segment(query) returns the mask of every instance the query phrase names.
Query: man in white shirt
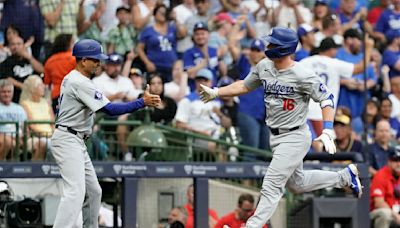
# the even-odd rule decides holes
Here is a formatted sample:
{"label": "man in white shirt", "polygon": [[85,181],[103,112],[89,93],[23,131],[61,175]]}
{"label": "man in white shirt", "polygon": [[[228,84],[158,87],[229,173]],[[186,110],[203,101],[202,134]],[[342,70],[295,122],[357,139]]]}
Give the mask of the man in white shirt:
{"label": "man in white shirt", "polygon": [[[335,58],[337,49],[339,47],[332,38],[329,37],[322,40],[321,44],[317,50],[318,54],[304,59],[300,63],[305,65],[306,68],[314,69],[314,70],[323,80],[334,96],[334,103],[337,104],[341,84],[345,84],[356,87],[360,85],[352,77],[353,74],[358,74],[364,71],[364,65],[363,60],[356,64],[355,64],[340,60]],[[320,105],[310,100],[308,118],[313,124],[314,129],[318,136],[322,131],[322,113]],[[366,48],[367,63],[368,65],[373,46],[373,41],[368,40],[368,44]]]}
{"label": "man in white shirt", "polygon": [[[207,103],[201,102],[199,95],[200,89],[200,84],[210,86],[212,85],[213,75],[211,71],[205,68],[203,68],[197,72],[195,79],[197,89],[188,95],[179,102],[175,118],[177,128],[212,137],[213,139],[218,139],[220,135],[221,122],[223,118],[228,118],[219,111],[221,105],[219,101],[211,101]],[[216,150],[216,144],[213,142],[209,142],[202,140],[195,140],[195,146],[207,149],[211,152]]]}
{"label": "man in white shirt", "polygon": [[[194,0],[183,0],[183,3],[176,6],[173,10],[176,15],[176,19],[180,24],[184,25],[187,20],[191,17],[195,15],[197,11],[195,5]],[[182,39],[178,40],[177,45],[177,52],[179,53],[183,53],[189,48],[192,46],[191,37],[186,34],[186,36]]]}
{"label": "man in white shirt", "polygon": [[[101,90],[106,97],[112,102],[121,102],[134,101],[138,96],[141,90],[137,90],[130,79],[121,75],[121,69],[123,61],[122,55],[114,54],[110,54],[105,66],[105,71],[99,76],[93,79],[93,82],[99,90]],[[126,136],[129,128],[125,125],[118,125],[116,129],[118,143],[119,145],[119,152],[122,152],[125,156],[125,160],[131,161],[132,155],[128,153],[128,149],[126,145]],[[120,121],[124,121],[128,119],[128,114],[124,114],[117,117],[105,117],[108,119],[117,119]]]}
{"label": "man in white shirt", "polygon": [[301,4],[299,0],[281,0],[279,5],[275,10],[273,19],[276,20],[277,26],[282,26],[286,27],[287,26],[291,28],[296,31],[299,25],[300,25],[304,23],[310,24],[312,19],[312,14],[310,10],[308,8],[304,7],[302,3]]}
{"label": "man in white shirt", "polygon": [[105,66],[105,71],[99,76],[93,79],[93,83],[98,87],[111,102],[131,101],[137,98],[139,94],[139,92],[134,86],[130,79],[121,75],[121,69],[123,61],[122,56],[115,54],[110,54]]}

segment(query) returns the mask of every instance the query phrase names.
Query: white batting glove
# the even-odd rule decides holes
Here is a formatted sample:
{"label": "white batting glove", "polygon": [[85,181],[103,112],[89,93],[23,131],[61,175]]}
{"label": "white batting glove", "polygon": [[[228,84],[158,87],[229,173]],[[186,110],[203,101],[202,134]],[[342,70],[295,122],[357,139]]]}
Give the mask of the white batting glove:
{"label": "white batting glove", "polygon": [[218,97],[218,89],[217,87],[213,88],[210,88],[201,84],[200,83],[201,88],[200,95],[200,99],[205,103],[209,102],[209,101],[213,100]]}
{"label": "white batting glove", "polygon": [[319,141],[321,141],[326,151],[330,154],[335,154],[336,152],[336,146],[334,142],[335,136],[335,134],[333,130],[331,129],[324,129],[319,137],[314,140]]}

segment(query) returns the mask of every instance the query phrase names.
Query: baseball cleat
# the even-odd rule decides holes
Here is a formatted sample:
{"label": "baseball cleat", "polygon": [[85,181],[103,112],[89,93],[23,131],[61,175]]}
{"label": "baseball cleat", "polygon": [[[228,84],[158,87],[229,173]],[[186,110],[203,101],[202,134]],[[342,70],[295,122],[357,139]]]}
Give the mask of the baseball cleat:
{"label": "baseball cleat", "polygon": [[349,173],[351,177],[351,182],[350,187],[353,192],[353,193],[357,198],[361,198],[362,194],[362,186],[359,177],[359,172],[357,166],[353,164],[351,164],[347,166],[347,170]]}

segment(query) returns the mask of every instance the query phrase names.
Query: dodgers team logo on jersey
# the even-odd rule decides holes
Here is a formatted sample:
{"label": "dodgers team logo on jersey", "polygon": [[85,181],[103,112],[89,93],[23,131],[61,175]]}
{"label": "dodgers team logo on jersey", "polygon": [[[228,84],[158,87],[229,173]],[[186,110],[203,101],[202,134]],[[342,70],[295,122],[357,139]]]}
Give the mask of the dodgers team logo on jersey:
{"label": "dodgers team logo on jersey", "polygon": [[327,89],[328,88],[324,85],[326,84],[320,83],[319,88],[320,92],[326,93]]}
{"label": "dodgers team logo on jersey", "polygon": [[95,91],[95,96],[93,97],[97,100],[102,100],[103,96],[103,94],[101,92]]}
{"label": "dodgers team logo on jersey", "polygon": [[290,96],[295,94],[294,88],[293,86],[281,84],[277,81],[270,83],[265,80],[262,80],[262,82],[264,90],[266,96],[271,95],[275,95],[275,97],[278,97],[280,95]]}

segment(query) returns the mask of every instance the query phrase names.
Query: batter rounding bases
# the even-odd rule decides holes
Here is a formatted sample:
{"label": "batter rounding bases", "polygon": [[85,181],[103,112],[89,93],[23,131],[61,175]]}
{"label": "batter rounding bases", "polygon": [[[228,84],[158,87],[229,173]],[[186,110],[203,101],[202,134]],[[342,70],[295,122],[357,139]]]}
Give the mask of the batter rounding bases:
{"label": "batter rounding bases", "polygon": [[321,141],[326,151],[332,154],[336,152],[333,129],[334,107],[333,97],[331,93],[318,76],[310,69],[305,68],[299,63],[292,60],[290,56],[295,52],[298,42],[297,34],[289,28],[275,27],[268,36],[263,38],[266,45],[265,55],[268,57],[259,62],[250,74],[243,80],[238,81],[228,86],[219,88],[209,88],[204,85],[201,94],[202,100],[206,102],[221,96],[235,96],[247,93],[261,86],[264,90],[264,99],[266,111],[266,122],[271,131],[270,142],[273,156],[263,181],[260,200],[254,214],[246,223],[246,228],[260,228],[271,218],[286,187],[290,190],[297,193],[306,192],[329,187],[350,187],[356,196],[360,197],[362,193],[362,188],[359,178],[359,174],[356,166],[352,164],[340,171],[336,172],[317,170],[303,171],[303,159],[308,151],[311,144],[311,134],[306,123],[309,102],[311,98],[321,106],[324,123],[324,129],[321,135],[316,139]]}

